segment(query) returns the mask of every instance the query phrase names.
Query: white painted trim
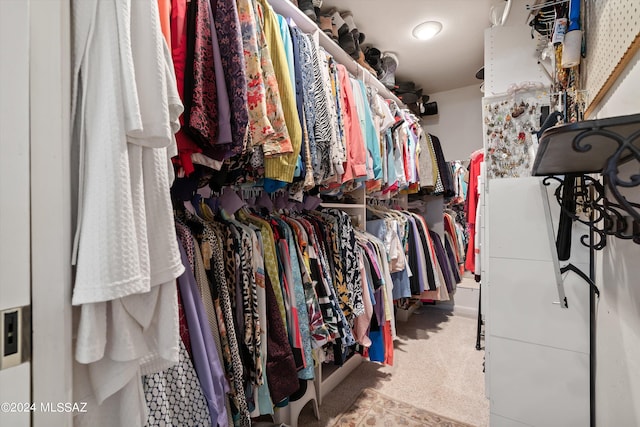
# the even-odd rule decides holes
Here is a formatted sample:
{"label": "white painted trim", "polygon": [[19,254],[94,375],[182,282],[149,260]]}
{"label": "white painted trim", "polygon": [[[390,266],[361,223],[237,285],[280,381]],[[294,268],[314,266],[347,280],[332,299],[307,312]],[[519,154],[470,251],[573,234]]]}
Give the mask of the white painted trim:
{"label": "white painted trim", "polygon": [[[25,32],[29,18],[29,0],[0,0],[0,275],[0,311],[30,305],[30,269],[29,264],[30,240],[29,217],[29,70],[28,36]],[[30,363],[21,363],[20,357],[14,357],[19,365],[0,369],[0,403],[9,405],[30,402]],[[0,407],[0,426],[29,427],[30,413],[20,411],[24,407]],[[18,332],[19,345],[23,334]]]}
{"label": "white painted trim", "polygon": [[[32,358],[32,402],[72,402],[72,352],[71,265],[70,260],[72,232],[71,227],[70,126],[70,0],[31,0],[29,33],[30,37],[30,65],[31,197],[31,220],[32,240],[31,244],[33,353]],[[32,426],[71,426],[73,421],[71,413],[46,413],[35,411],[32,418]]]}
{"label": "white painted trim", "polygon": [[29,80],[28,35],[23,34],[29,18],[29,2],[22,0],[0,1],[0,82],[0,235],[2,239],[0,246],[0,310],[24,306],[30,303],[29,285],[30,281],[29,270],[29,148]]}

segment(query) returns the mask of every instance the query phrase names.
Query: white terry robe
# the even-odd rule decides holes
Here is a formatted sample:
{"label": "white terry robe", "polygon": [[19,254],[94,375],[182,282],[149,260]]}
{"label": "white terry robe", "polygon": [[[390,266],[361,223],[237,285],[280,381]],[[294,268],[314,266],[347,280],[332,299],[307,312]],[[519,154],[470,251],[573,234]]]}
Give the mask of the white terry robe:
{"label": "white terry robe", "polygon": [[76,368],[74,372],[74,392],[76,401],[88,401],[91,410],[76,417],[75,425],[145,425],[146,407],[140,376],[166,369],[178,361],[179,341],[175,279],[184,271],[178,249],[169,194],[170,184],[174,177],[169,158],[177,153],[173,133],[179,128],[178,117],[182,110],[169,53],[161,33],[158,18],[157,2],[153,0],[73,0],[74,57],[74,128],[80,141],[80,186],[78,220],[74,249],[77,267],[73,304],[81,306],[76,345]]}

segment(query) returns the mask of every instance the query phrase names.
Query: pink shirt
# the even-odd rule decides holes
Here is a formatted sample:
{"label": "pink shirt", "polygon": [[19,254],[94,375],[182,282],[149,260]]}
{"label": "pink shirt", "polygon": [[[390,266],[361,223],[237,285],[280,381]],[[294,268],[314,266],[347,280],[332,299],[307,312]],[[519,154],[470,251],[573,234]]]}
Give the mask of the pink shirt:
{"label": "pink shirt", "polygon": [[340,95],[344,111],[342,111],[347,147],[347,159],[344,165],[344,174],[342,178],[343,183],[356,178],[367,176],[366,165],[367,154],[359,119],[355,100],[347,70],[342,64],[336,64],[340,83]]}

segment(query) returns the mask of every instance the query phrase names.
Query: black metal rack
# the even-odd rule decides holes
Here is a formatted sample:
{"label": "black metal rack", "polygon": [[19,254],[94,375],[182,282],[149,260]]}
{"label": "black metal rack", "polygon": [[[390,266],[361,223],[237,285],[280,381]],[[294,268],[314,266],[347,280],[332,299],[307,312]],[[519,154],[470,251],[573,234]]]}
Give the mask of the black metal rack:
{"label": "black metal rack", "polygon": [[[595,409],[596,330],[595,326],[596,310],[595,296],[600,294],[595,284],[595,251],[606,247],[608,236],[613,236],[640,244],[640,204],[627,200],[620,188],[640,187],[640,173],[634,173],[627,177],[620,176],[619,166],[624,163],[634,161],[640,164],[640,114],[586,121],[558,126],[545,131],[542,135],[532,171],[533,176],[546,176],[542,183],[549,185],[554,182],[559,184],[554,194],[561,208],[561,215],[557,241],[558,257],[564,261],[570,257],[560,241],[562,231],[568,232],[570,242],[571,222],[578,221],[589,227],[589,234],[580,237],[581,243],[589,248],[589,277],[569,263],[560,272],[572,271],[581,276],[590,286],[590,412],[591,426],[595,426]],[[602,183],[589,174],[602,174]],[[608,192],[613,196],[613,201],[608,198]],[[564,219],[565,227],[561,227]]]}
{"label": "black metal rack", "polygon": [[[558,126],[545,131],[542,136],[532,171],[533,176],[547,176],[544,181],[547,185],[554,181],[560,184],[555,193],[556,199],[563,208],[563,214],[590,227],[596,236],[593,242],[588,243],[588,236],[583,236],[582,243],[599,251],[606,246],[607,235],[631,240],[640,245],[640,204],[628,200],[619,189],[640,186],[640,174],[633,174],[628,177],[620,177],[619,165],[631,161],[640,162],[640,114],[610,118],[586,121]],[[572,197],[575,202],[575,210],[566,210],[563,200],[567,196]],[[603,175],[603,184],[588,175],[599,173]],[[572,191],[566,191],[565,185],[569,178],[574,185]],[[613,200],[607,198],[607,190],[613,195]]]}

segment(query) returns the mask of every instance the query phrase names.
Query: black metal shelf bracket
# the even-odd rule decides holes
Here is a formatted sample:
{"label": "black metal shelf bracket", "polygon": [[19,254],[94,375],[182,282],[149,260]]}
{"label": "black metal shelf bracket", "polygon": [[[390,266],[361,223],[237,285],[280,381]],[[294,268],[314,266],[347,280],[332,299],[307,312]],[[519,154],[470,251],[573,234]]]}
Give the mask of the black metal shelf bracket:
{"label": "black metal shelf bracket", "polygon": [[575,212],[567,210],[563,201],[564,178],[560,176],[551,176],[543,178],[543,184],[548,186],[554,183],[559,184],[554,191],[554,195],[563,213],[573,220],[584,224],[594,231],[595,235],[594,243],[590,243],[589,234],[580,237],[581,243],[596,250],[602,250],[607,245],[607,236],[612,236],[640,244],[640,220],[635,219],[633,213],[637,214],[640,204],[625,200],[626,204],[634,211],[629,211],[626,206],[611,202],[605,195],[606,186],[589,175],[580,175],[577,179],[578,183],[574,189],[573,195],[576,206]]}
{"label": "black metal shelf bracket", "polygon": [[[588,121],[551,128],[543,134],[539,151],[534,166],[533,175],[546,176],[543,182],[547,186],[553,183],[559,184],[554,193],[556,200],[560,204],[563,214],[588,226],[596,234],[592,242],[588,234],[580,237],[582,244],[597,250],[603,249],[607,243],[607,237],[611,236],[640,244],[640,203],[629,201],[620,189],[640,187],[640,173],[635,173],[628,176],[621,176],[619,168],[622,163],[634,162],[640,165],[640,115]],[[575,202],[575,211],[566,210],[563,197],[572,197]],[[571,181],[570,191],[565,191],[565,183]],[[602,182],[589,174],[601,174]]]}
{"label": "black metal shelf bracket", "polygon": [[589,152],[592,148],[592,144],[584,142],[587,137],[597,136],[609,139],[617,143],[618,147],[612,156],[608,158],[602,173],[605,179],[605,184],[619,204],[615,206],[625,210],[636,222],[640,222],[640,205],[630,202],[620,192],[619,187],[630,188],[640,186],[640,174],[631,175],[628,180],[620,177],[619,172],[619,165],[630,160],[634,160],[640,164],[640,149],[633,143],[637,140],[640,140],[640,129],[630,135],[625,137],[608,129],[595,128],[584,132],[575,137],[573,144],[573,149],[578,152]]}
{"label": "black metal shelf bracket", "polygon": [[[545,176],[543,184],[548,186],[555,182],[559,184],[554,193],[555,197],[561,208],[558,237],[556,244],[559,259],[568,260],[570,256],[571,225],[574,220],[587,225],[590,232],[580,237],[581,243],[589,248],[589,272],[588,276],[571,263],[559,269],[561,274],[571,271],[577,274],[590,285],[589,301],[590,349],[590,426],[595,425],[596,413],[596,296],[600,293],[595,284],[595,251],[605,248],[609,236],[632,241],[640,245],[640,204],[627,200],[621,189],[640,186],[640,172],[633,173],[629,176],[620,176],[619,165],[630,161],[640,166],[640,114],[631,115],[567,124],[547,129],[542,133],[532,172],[532,176]],[[590,174],[601,174],[602,180],[595,178]]]}

